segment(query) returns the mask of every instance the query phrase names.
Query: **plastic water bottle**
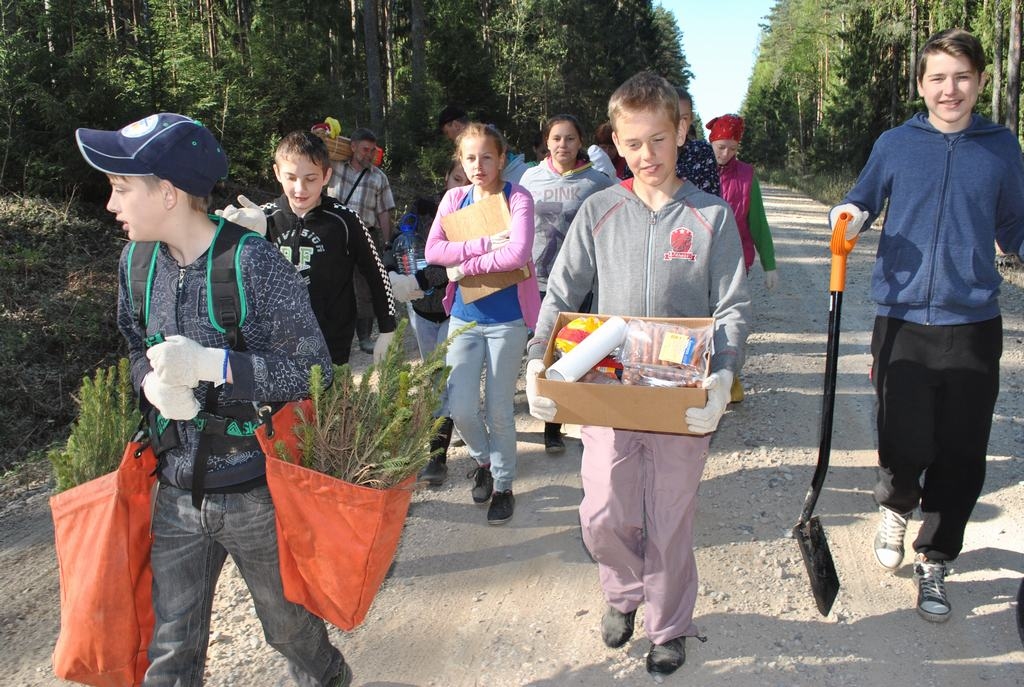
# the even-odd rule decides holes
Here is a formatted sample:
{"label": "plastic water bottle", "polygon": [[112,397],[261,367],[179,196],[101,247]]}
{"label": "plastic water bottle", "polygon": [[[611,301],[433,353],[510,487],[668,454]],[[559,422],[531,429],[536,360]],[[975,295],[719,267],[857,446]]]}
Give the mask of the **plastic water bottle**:
{"label": "plastic water bottle", "polygon": [[404,275],[413,275],[419,270],[424,269],[427,265],[424,255],[425,245],[423,241],[417,234],[418,217],[412,213],[408,213],[401,218],[399,226],[399,234],[393,239],[392,250],[400,272]]}

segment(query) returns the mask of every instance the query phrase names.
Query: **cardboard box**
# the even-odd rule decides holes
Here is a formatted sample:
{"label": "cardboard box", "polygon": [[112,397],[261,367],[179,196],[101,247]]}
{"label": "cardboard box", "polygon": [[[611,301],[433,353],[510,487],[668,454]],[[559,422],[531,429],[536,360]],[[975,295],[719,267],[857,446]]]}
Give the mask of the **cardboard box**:
{"label": "cardboard box", "polygon": [[[441,218],[442,227],[448,240],[453,241],[465,241],[492,235],[508,229],[511,223],[511,217],[503,192],[484,198]],[[459,282],[464,303],[470,303],[527,279],[530,275],[529,266],[509,271],[466,276]]]}
{"label": "cardboard box", "polygon": [[[685,421],[685,411],[691,407],[703,407],[708,399],[705,389],[685,387],[652,387],[633,385],[551,381],[542,373],[538,380],[538,393],[555,401],[558,407],[554,422],[574,424],[604,426],[624,429],[689,435]],[[544,355],[545,366],[549,367],[555,360],[554,340],[559,330],[573,319],[587,314],[562,312],[557,318]],[[627,321],[633,319],[684,325],[696,328],[709,326],[714,318],[639,318],[623,316]],[[599,319],[604,320],[611,316],[595,314]]]}

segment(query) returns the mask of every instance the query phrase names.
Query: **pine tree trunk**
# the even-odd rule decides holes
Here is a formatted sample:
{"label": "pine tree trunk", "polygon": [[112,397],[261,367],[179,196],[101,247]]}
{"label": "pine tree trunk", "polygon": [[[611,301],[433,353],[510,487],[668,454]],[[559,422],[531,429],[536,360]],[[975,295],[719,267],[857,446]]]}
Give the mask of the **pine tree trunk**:
{"label": "pine tree trunk", "polygon": [[917,95],[916,86],[916,61],[918,56],[919,44],[919,23],[918,4],[917,0],[910,0],[910,44],[908,60],[909,67],[908,71],[907,92],[907,97],[908,101],[912,101]]}
{"label": "pine tree trunk", "polygon": [[412,80],[411,85],[411,104],[413,112],[423,112],[425,104],[425,89],[427,72],[426,63],[425,14],[423,0],[411,0],[410,26]]}
{"label": "pine tree trunk", "polygon": [[1010,32],[1007,78],[1007,107],[1004,122],[1007,127],[1016,134],[1018,133],[1020,93],[1021,87],[1021,0],[1011,0]]}
{"label": "pine tree trunk", "polygon": [[364,41],[365,45],[370,121],[375,134],[380,132],[383,119],[383,102],[380,51],[378,32],[377,0],[364,0],[363,8]]}
{"label": "pine tree trunk", "polygon": [[992,121],[997,122],[1001,121],[1002,113],[1003,41],[1004,33],[1004,19],[1002,2],[994,1],[995,12],[993,34],[993,69],[992,92]]}

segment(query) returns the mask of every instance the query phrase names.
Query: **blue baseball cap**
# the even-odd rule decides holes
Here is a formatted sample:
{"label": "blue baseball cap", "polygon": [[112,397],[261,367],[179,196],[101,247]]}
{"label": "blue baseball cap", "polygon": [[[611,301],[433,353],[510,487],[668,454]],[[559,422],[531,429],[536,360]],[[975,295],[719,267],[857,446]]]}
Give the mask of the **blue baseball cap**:
{"label": "blue baseball cap", "polygon": [[81,152],[88,164],[104,173],[121,176],[141,176],[154,175],[171,183],[176,187],[194,196],[205,197],[209,195],[217,182],[227,176],[228,168],[227,158],[220,145],[211,132],[198,121],[180,114],[170,113],[158,113],[132,123],[116,131],[110,131],[80,128],[76,130],[76,141]]}

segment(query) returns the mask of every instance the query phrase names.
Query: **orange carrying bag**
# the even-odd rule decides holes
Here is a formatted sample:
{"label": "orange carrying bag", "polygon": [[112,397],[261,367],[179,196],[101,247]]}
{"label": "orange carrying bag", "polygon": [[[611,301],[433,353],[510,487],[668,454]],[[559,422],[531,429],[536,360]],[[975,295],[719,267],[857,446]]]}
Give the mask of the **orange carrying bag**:
{"label": "orange carrying bag", "polygon": [[50,499],[59,569],[61,625],[53,656],[54,673],[60,678],[99,687],[124,687],[141,684],[148,665],[147,651],[153,631],[152,576],[150,557],[151,490],[155,480],[156,459],[148,444],[130,442],[126,448],[119,469],[54,496]]}
{"label": "orange carrying bag", "polygon": [[274,415],[274,436],[267,438],[265,424],[256,432],[267,456],[266,475],[275,509],[281,573],[285,597],[343,630],[352,630],[362,622],[393,561],[411,499],[414,476],[392,489],[382,490],[355,485],[280,459],[274,443],[283,441],[292,456],[300,455],[295,427],[298,423],[295,406],[308,417],[312,407],[307,400],[296,404],[290,404]]}

